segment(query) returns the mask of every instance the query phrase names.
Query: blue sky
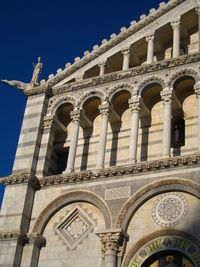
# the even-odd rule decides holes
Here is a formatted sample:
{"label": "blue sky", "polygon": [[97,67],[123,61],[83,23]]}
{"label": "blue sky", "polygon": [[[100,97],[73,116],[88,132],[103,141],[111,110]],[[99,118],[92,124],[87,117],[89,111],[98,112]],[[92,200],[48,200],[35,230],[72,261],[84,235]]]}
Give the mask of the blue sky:
{"label": "blue sky", "polygon": [[[115,0],[88,1],[75,1],[59,0],[55,1],[39,0],[20,0],[8,0],[6,1],[1,1],[0,10],[0,31],[1,35],[0,48],[0,79],[15,79],[27,82],[31,81],[32,71],[32,62],[36,62],[38,55],[42,57],[44,69],[41,78],[47,79],[48,75],[55,72],[59,67],[63,68],[67,62],[73,62],[76,56],[82,57],[84,50],[92,50],[93,45],[100,44],[103,39],[109,39],[110,34],[115,33],[119,33],[121,26],[129,27],[131,20],[138,20],[141,14],[148,14],[149,9],[154,7],[158,8],[160,1],[156,0],[124,0],[119,2]],[[5,85],[0,84],[0,120],[1,124],[0,137],[0,176],[5,176],[11,174],[16,149],[26,101],[26,98],[23,93],[16,90]],[[3,194],[3,188],[1,185],[0,190],[0,204]]]}

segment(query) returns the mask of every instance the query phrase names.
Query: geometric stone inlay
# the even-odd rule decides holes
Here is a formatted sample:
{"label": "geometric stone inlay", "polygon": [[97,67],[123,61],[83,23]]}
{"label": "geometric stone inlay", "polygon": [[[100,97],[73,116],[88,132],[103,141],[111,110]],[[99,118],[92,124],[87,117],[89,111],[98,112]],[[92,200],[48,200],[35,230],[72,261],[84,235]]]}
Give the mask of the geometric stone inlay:
{"label": "geometric stone inlay", "polygon": [[166,193],[161,195],[157,200],[153,206],[152,212],[152,216],[154,220],[158,225],[167,226],[174,226],[181,222],[183,220],[187,213],[188,209],[188,205],[186,200],[182,194],[173,192],[169,192],[171,193]]}
{"label": "geometric stone inlay", "polygon": [[106,189],[105,192],[105,200],[111,200],[118,199],[129,198],[130,196],[130,186],[126,187],[122,187],[118,188]]}
{"label": "geometric stone inlay", "polygon": [[69,249],[74,249],[83,239],[87,237],[88,234],[92,231],[95,226],[95,222],[87,215],[85,211],[84,211],[78,206],[77,206],[72,209],[72,211],[56,226],[55,230],[56,232],[62,239],[67,245]]}

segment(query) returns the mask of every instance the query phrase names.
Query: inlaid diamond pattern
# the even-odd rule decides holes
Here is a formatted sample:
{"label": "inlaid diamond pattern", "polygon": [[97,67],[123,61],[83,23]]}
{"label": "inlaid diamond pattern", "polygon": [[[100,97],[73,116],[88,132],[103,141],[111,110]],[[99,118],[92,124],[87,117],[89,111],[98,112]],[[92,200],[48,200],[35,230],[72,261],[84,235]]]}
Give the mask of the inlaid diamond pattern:
{"label": "inlaid diamond pattern", "polygon": [[95,226],[95,222],[88,216],[84,210],[83,210],[78,206],[77,206],[73,208],[73,210],[56,226],[55,230],[56,232],[62,239],[67,245],[69,249],[74,249],[83,239],[87,237],[88,234],[92,231]]}

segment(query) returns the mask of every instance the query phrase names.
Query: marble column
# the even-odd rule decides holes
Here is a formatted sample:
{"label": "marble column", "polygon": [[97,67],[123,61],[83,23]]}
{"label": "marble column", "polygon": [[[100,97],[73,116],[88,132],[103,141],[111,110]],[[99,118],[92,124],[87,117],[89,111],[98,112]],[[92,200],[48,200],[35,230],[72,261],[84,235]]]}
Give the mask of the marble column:
{"label": "marble column", "polygon": [[146,38],[147,43],[148,42],[147,57],[147,64],[149,64],[153,63],[154,51],[154,34],[150,34],[152,35],[148,35]]}
{"label": "marble column", "polygon": [[105,74],[105,70],[106,62],[103,62],[98,65],[100,69],[100,71],[99,75],[102,76]]}
{"label": "marble column", "polygon": [[105,157],[106,147],[107,135],[108,121],[110,109],[110,104],[107,102],[106,102],[99,106],[99,108],[101,115],[101,129],[99,142],[99,146],[97,158],[97,168],[103,168],[104,166]]}
{"label": "marble column", "polygon": [[123,50],[122,49],[123,59],[123,68],[121,69],[125,70],[129,69],[130,59],[130,50],[131,49],[127,48]]}
{"label": "marble column", "polygon": [[141,107],[140,99],[136,98],[130,99],[129,106],[131,110],[131,128],[130,139],[129,156],[130,163],[135,163],[137,160],[137,154],[138,138],[139,120],[140,113]]}
{"label": "marble column", "polygon": [[178,19],[172,22],[171,21],[171,25],[173,29],[173,58],[181,56],[180,55],[180,18],[178,18]]}
{"label": "marble column", "polygon": [[198,51],[200,51],[200,7],[198,7],[197,6],[196,11],[198,18]]}
{"label": "marble column", "polygon": [[75,110],[70,113],[73,123],[73,128],[71,137],[71,141],[69,151],[67,165],[66,172],[73,172],[74,170],[75,160],[77,148],[78,140],[79,131],[80,123],[80,110]]}
{"label": "marble column", "polygon": [[102,256],[104,259],[104,267],[116,267],[121,265],[121,262],[125,251],[126,245],[128,238],[128,233],[127,235],[124,231],[118,230],[108,230],[108,231],[100,233],[96,233],[98,236],[101,242],[102,248]]}
{"label": "marble column", "polygon": [[163,158],[165,158],[170,157],[171,143],[171,129],[172,103],[172,89],[167,90],[163,91],[162,91],[161,95],[162,101],[163,99],[164,109],[163,128],[163,137],[162,154]]}
{"label": "marble column", "polygon": [[194,89],[197,97],[198,103],[198,150],[200,153],[200,83],[198,83],[194,85]]}

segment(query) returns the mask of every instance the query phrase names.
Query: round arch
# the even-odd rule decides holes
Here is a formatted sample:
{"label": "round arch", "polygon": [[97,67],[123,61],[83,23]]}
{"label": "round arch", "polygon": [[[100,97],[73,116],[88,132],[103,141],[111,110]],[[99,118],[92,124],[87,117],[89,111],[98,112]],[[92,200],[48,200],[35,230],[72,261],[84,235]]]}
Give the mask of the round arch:
{"label": "round arch", "polygon": [[95,97],[100,98],[102,104],[106,99],[106,94],[102,91],[97,89],[95,90],[91,90],[83,94],[80,98],[77,103],[77,107],[80,108],[82,108],[85,102],[89,99]]}
{"label": "round arch", "polygon": [[[130,267],[130,264],[135,267],[139,267],[143,265],[152,255],[159,252],[168,251],[173,251],[178,252],[188,257],[195,267],[200,265],[200,259],[199,255],[200,251],[200,243],[199,239],[188,233],[176,230],[169,229],[165,230],[158,231],[147,236],[142,239],[135,244],[128,252],[125,256],[123,262],[122,267]],[[184,242],[184,246],[182,245]]]}
{"label": "round arch", "polygon": [[157,181],[153,183],[151,183],[145,186],[138,191],[129,198],[125,203],[121,209],[118,215],[115,223],[115,227],[117,228],[121,228],[125,230],[127,230],[130,221],[134,214],[142,204],[154,196],[158,195],[162,193],[172,191],[176,191],[183,192],[191,194],[200,199],[200,184],[197,183],[187,179],[177,178],[168,178],[166,179]]}
{"label": "round arch", "polygon": [[199,80],[198,73],[193,69],[184,69],[179,71],[178,71],[170,77],[169,78],[169,87],[172,88],[173,88],[176,81],[180,78],[185,77],[183,76],[188,76],[194,79],[196,84]]}
{"label": "round arch", "polygon": [[[63,104],[67,104],[68,103],[73,105],[73,108],[75,108],[76,104],[76,99],[74,97],[70,96],[62,96],[64,97],[58,98],[55,102],[54,101],[50,107],[49,113],[51,114],[49,115],[55,115],[59,107],[63,105]],[[51,105],[51,102],[50,103]]]}
{"label": "round arch", "polygon": [[138,86],[137,92],[138,96],[140,96],[141,98],[142,92],[146,86],[153,84],[159,84],[162,88],[163,91],[165,89],[167,85],[166,86],[166,82],[162,77],[156,76],[152,76],[148,78],[140,83]]}
{"label": "round arch", "polygon": [[106,228],[110,229],[112,224],[111,221],[111,216],[110,211],[107,205],[102,198],[95,194],[85,190],[81,190],[83,191],[72,191],[62,195],[57,198],[45,207],[36,220],[32,232],[41,234],[42,235],[45,228],[48,222],[56,212],[67,205],[78,202],[83,201],[81,202],[86,202],[92,204],[97,207],[101,211],[103,215],[105,220]]}
{"label": "round arch", "polygon": [[131,98],[133,96],[134,88],[132,84],[126,83],[121,83],[115,86],[110,88],[107,94],[108,96],[109,101],[111,102],[112,99],[115,94],[121,91],[127,91],[131,94]]}

